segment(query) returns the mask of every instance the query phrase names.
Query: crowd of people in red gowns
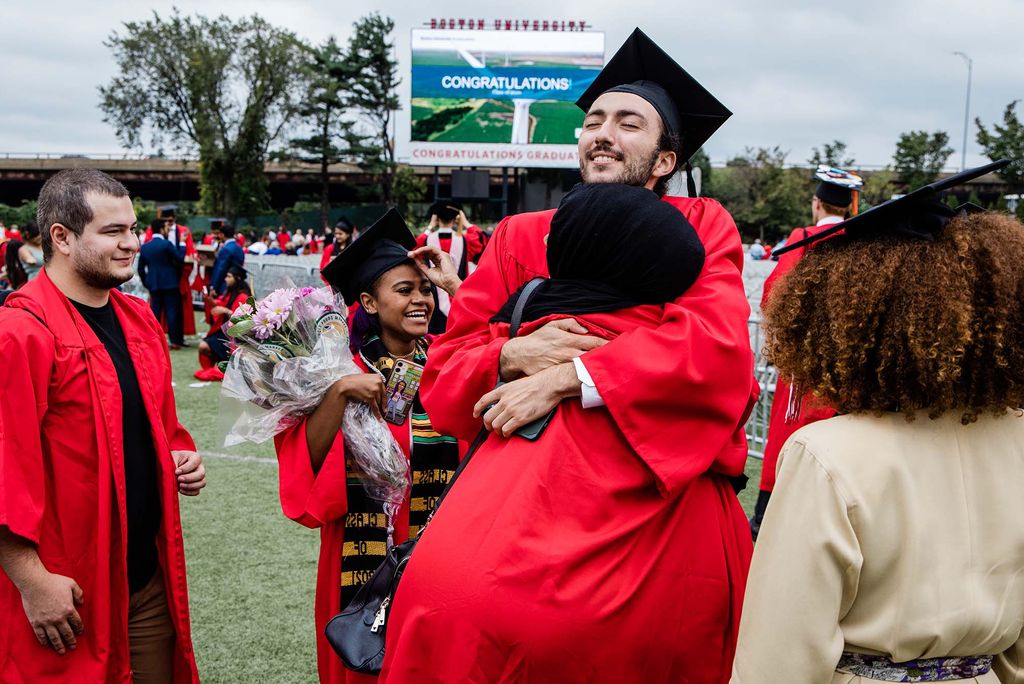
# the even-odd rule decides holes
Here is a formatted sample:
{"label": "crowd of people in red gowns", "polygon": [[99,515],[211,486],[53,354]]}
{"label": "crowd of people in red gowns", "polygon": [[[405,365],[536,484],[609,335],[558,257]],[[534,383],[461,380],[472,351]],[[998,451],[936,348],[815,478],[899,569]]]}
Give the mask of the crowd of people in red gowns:
{"label": "crowd of people in red gowns", "polygon": [[[938,201],[941,192],[1007,162],[974,169],[851,217],[856,178],[837,169],[822,169],[811,206],[815,224],[792,232],[764,289],[768,354],[780,366],[758,503],[749,522],[738,500],[748,456],[744,425],[758,397],[743,280],[744,250],[730,213],[713,198],[667,194],[668,182],[731,113],[638,28],[581,95],[580,183],[553,209],[509,216],[489,235],[470,223],[457,201],[438,199],[419,238],[393,210],[362,230],[341,218],[328,241],[300,240],[321,258],[321,277],[349,303],[350,348],[358,371],[337,379],[310,414],[297,416],[275,436],[282,512],[299,524],[321,530],[314,613],[321,682],[599,682],[790,683],[898,681],[1024,682],[1024,531],[999,516],[1024,512],[1015,491],[1024,475],[1024,312],[1024,225],[1008,216]],[[205,291],[211,330],[199,347],[204,373],[230,353],[222,323],[251,294],[244,255],[273,253],[272,241],[255,250],[226,223],[210,233],[216,261],[205,264],[190,232],[166,209],[140,242],[128,189],[100,171],[78,167],[49,178],[39,196],[39,266],[0,308],[0,682],[197,682],[178,496],[198,496],[207,483],[204,462],[176,412],[169,351],[178,341],[171,302],[191,312],[192,292]],[[342,417],[352,401],[376,407],[409,464],[411,487],[401,505],[386,508],[363,488],[365,476],[350,456]],[[154,297],[153,307],[123,292],[141,248]],[[368,618],[326,638],[327,623],[348,606],[373,600]],[[383,596],[370,594],[393,551],[415,545]],[[375,644],[376,656],[362,663],[342,662],[338,639]],[[170,280],[150,270],[165,260]]]}

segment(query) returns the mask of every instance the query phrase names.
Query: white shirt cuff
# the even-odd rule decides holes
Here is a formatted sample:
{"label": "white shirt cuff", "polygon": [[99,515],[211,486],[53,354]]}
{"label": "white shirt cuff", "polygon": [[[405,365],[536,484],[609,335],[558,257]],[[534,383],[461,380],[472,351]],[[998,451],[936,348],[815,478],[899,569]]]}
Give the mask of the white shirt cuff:
{"label": "white shirt cuff", "polygon": [[598,390],[589,372],[586,368],[580,357],[575,357],[573,361],[578,380],[581,382],[581,401],[583,408],[591,408],[604,406],[605,403]]}

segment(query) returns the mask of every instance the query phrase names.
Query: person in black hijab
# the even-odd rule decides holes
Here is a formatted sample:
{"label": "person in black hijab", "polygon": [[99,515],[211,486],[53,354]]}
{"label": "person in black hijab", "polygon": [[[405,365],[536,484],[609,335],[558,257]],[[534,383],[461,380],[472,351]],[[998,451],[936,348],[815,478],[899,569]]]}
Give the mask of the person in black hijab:
{"label": "person in black hijab", "polygon": [[[547,249],[547,259],[550,277],[533,292],[524,310],[523,321],[531,321],[553,314],[583,314],[608,312],[644,304],[663,304],[680,296],[695,282],[703,267],[705,251],[694,229],[680,212],[670,205],[660,201],[655,193],[644,188],[620,184],[578,184],[563,199],[552,220]],[[510,322],[513,309],[522,291],[521,287],[492,318],[493,322]]]}

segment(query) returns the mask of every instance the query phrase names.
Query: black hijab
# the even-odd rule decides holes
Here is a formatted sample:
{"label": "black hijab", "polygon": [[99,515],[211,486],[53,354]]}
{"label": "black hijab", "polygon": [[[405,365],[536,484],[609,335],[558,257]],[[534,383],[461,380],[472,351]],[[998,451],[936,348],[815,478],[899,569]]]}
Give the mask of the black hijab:
{"label": "black hijab", "polygon": [[[583,314],[607,312],[643,304],[663,304],[678,298],[695,282],[703,267],[705,252],[695,230],[678,209],[660,200],[655,193],[644,188],[610,183],[579,184],[563,198],[552,220],[547,246],[547,259],[550,278],[535,290],[524,310],[523,320],[535,320],[551,314]],[[509,322],[521,289],[513,295],[492,320],[498,322]]]}

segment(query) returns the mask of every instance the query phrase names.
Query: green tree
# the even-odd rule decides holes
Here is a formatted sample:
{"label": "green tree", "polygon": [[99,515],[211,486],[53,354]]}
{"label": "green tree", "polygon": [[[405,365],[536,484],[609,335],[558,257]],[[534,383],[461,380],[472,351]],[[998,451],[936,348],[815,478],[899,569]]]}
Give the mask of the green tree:
{"label": "green tree", "polygon": [[[138,196],[132,198],[133,206],[135,212],[138,228],[143,230],[153,222],[157,217],[158,210],[155,202],[143,200]],[[183,225],[187,225],[187,221],[179,215],[178,219]]]}
{"label": "green tree", "polygon": [[36,220],[37,204],[37,200],[23,200],[19,206],[12,206],[4,204],[0,204],[0,222],[4,223],[9,228],[15,225],[21,227]]}
{"label": "green tree", "polygon": [[710,196],[712,189],[712,167],[710,159],[701,146],[693,155],[689,161],[692,167],[700,169],[701,183],[700,193],[705,196]]}
{"label": "green tree", "polygon": [[822,164],[829,166],[845,169],[855,166],[855,161],[853,157],[846,157],[846,152],[847,148],[847,144],[837,139],[829,143],[825,143],[820,150],[816,147],[812,148],[812,156],[807,162],[813,169]]}
{"label": "green tree", "polygon": [[894,171],[907,187],[909,192],[934,181],[939,175],[953,151],[948,145],[949,138],[947,132],[937,131],[931,134],[925,131],[913,131],[900,134],[894,157]]}
{"label": "green tree", "polygon": [[370,128],[372,144],[366,146],[361,165],[380,179],[380,193],[385,203],[393,203],[393,187],[396,165],[394,143],[390,132],[394,115],[401,107],[396,88],[400,82],[398,62],[394,55],[393,20],[375,12],[356,21],[344,64],[335,70],[340,77],[348,79],[348,102]]}
{"label": "green tree", "polygon": [[773,242],[787,235],[793,228],[809,223],[811,190],[807,182],[805,170],[785,168],[786,153],[777,147],[769,148],[747,148],[744,153],[729,160],[725,168],[715,171],[714,193],[716,197],[729,209],[741,233],[748,238],[759,237],[763,240]]}
{"label": "green tree", "polygon": [[415,202],[420,201],[425,197],[427,189],[426,181],[415,174],[414,170],[408,166],[398,166],[394,174],[392,193],[393,201],[402,215],[408,218],[409,204]]}
{"label": "green tree", "polygon": [[862,212],[872,207],[882,203],[890,199],[894,191],[894,185],[895,173],[887,166],[886,168],[868,173],[864,175],[864,184],[858,194],[858,210]]}
{"label": "green tree", "polygon": [[1015,111],[1018,100],[1007,104],[1003,118],[1003,125],[994,124],[991,132],[983,126],[979,117],[975,121],[978,128],[977,142],[984,148],[986,156],[993,161],[1005,158],[1012,160],[1010,164],[997,173],[1001,178],[1016,189],[1024,188],[1024,128]]}
{"label": "green tree", "polygon": [[356,130],[356,122],[345,116],[349,105],[347,97],[347,84],[351,75],[344,51],[337,43],[334,37],[330,37],[322,46],[305,48],[306,58],[302,68],[309,86],[307,97],[297,109],[297,119],[303,123],[308,136],[290,140],[290,151],[302,161],[319,164],[320,170],[320,201],[319,206],[321,227],[327,225],[330,208],[329,199],[330,165],[346,161],[356,161],[373,149],[367,147],[366,138]]}
{"label": "green tree", "polygon": [[214,19],[201,16],[185,17],[176,10],[166,19],[155,13],[148,21],[123,23],[123,33],[114,32],[105,44],[112,50],[119,72],[100,92],[104,120],[113,125],[123,146],[140,148],[147,133],[153,146],[167,142],[180,151],[200,154],[201,210],[234,218],[240,215],[253,215],[265,210],[270,201],[263,167],[269,151],[295,112],[296,104],[304,89],[295,67],[301,63],[301,47],[293,33],[274,27],[258,16],[234,20],[222,15]]}

